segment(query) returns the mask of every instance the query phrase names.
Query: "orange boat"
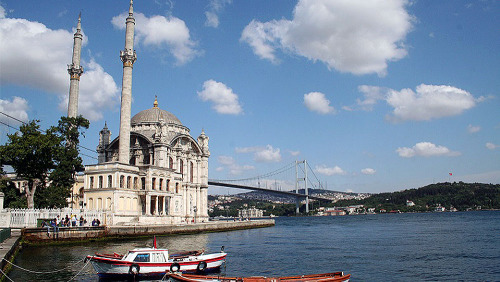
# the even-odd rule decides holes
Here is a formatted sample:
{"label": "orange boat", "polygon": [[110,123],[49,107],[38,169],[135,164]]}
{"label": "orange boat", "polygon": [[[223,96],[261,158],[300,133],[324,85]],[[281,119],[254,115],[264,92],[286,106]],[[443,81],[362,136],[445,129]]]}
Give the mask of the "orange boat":
{"label": "orange boat", "polygon": [[177,282],[297,282],[301,281],[308,282],[340,282],[349,281],[351,274],[345,274],[342,272],[335,272],[333,273],[328,273],[292,276],[282,277],[263,277],[259,276],[251,277],[236,277],[214,276],[195,275],[189,274],[183,274],[169,273],[164,276],[164,281]]}

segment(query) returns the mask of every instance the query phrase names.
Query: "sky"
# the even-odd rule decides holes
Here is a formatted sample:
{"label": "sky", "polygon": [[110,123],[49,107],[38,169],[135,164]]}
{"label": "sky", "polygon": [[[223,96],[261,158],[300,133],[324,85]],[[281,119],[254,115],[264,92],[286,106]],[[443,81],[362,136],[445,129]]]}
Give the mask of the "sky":
{"label": "sky", "polygon": [[[209,179],[242,179],[277,170],[297,160],[306,160],[314,173],[328,190],[371,193],[398,191],[448,180],[500,184],[500,1],[478,1],[444,0],[440,1],[364,0],[238,1],[224,0],[196,1],[136,0],[134,4],[136,61],[133,68],[132,115],[152,107],[156,95],[160,107],[174,114],[197,137],[203,130],[210,139]],[[80,81],[79,112],[92,122],[81,141],[84,164],[95,164],[100,131],[106,122],[113,138],[118,136],[122,70],[119,52],[124,49],[125,23],[130,1],[0,0],[0,113],[0,144],[4,144],[20,123],[4,114],[23,121],[38,119],[43,129],[55,125],[60,117],[66,115],[69,84],[67,65],[71,63],[74,31],[81,11],[84,40],[81,56],[84,72]],[[231,193],[221,188],[210,187],[209,194]]]}

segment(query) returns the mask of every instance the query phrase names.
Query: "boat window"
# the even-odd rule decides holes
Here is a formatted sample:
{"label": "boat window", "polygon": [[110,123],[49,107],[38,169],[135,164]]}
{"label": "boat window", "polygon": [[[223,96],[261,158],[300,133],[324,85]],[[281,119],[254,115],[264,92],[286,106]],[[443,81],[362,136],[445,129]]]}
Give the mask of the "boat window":
{"label": "boat window", "polygon": [[147,254],[137,254],[137,255],[134,260],[136,262],[150,262],[150,254],[146,253]]}
{"label": "boat window", "polygon": [[151,254],[152,256],[152,260],[150,261],[155,262],[166,262],[166,261],[165,257],[163,253],[153,253]]}

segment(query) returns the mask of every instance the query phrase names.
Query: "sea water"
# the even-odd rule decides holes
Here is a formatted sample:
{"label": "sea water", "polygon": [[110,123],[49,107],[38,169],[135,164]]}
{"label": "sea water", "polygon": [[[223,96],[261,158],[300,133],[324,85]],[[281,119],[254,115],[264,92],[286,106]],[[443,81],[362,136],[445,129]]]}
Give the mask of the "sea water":
{"label": "sea water", "polygon": [[[220,251],[221,246],[225,246],[228,261],[221,271],[228,276],[280,276],[343,271],[352,275],[352,281],[500,281],[500,211],[477,211],[477,212],[386,214],[327,217],[278,217],[274,227],[227,232],[157,237],[158,247],[166,247],[172,252],[186,250],[205,249],[207,253]],[[99,281],[90,264],[82,270],[85,255],[97,252],[110,253],[123,253],[132,248],[152,246],[152,238],[104,242],[94,242],[76,245],[58,246],[28,247],[21,250],[14,263],[25,269],[15,268],[8,276],[14,281],[69,281]],[[34,273],[29,271],[45,272],[65,269],[51,274]]]}

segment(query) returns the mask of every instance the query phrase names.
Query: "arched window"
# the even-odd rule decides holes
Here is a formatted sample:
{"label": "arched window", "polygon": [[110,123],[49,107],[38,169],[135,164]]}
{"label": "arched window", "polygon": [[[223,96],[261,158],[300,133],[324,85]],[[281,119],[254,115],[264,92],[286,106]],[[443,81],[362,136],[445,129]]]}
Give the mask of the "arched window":
{"label": "arched window", "polygon": [[170,192],[170,179],[167,179],[166,186],[166,191],[169,192]]}
{"label": "arched window", "polygon": [[141,181],[142,190],[145,190],[146,188],[146,179],[147,178],[143,177],[142,176]]}
{"label": "arched window", "polygon": [[179,193],[179,183],[176,183],[175,186],[175,193]]}
{"label": "arched window", "polygon": [[112,175],[108,175],[108,182],[107,187],[110,188],[112,187]]}
{"label": "arched window", "polygon": [[156,187],[156,178],[153,177],[152,180],[152,189],[155,190],[156,189],[155,185]]}
{"label": "arched window", "polygon": [[163,190],[163,178],[160,178],[159,183],[159,190]]}
{"label": "arched window", "polygon": [[89,187],[90,189],[94,188],[94,178],[95,177],[91,176],[89,178]]}
{"label": "arched window", "polygon": [[169,157],[169,168],[172,169],[173,169],[173,158],[171,157]]}
{"label": "arched window", "polygon": [[120,177],[120,181],[119,186],[120,188],[124,188],[124,182],[125,178],[122,174]]}
{"label": "arched window", "polygon": [[127,179],[127,184],[126,188],[130,189],[131,187],[131,176],[128,176]]}
{"label": "arched window", "polygon": [[194,167],[193,162],[190,162],[190,182],[193,183],[194,183]]}
{"label": "arched window", "polygon": [[99,176],[98,181],[99,179],[98,184],[98,188],[103,188],[103,176]]}
{"label": "arched window", "polygon": [[182,176],[183,174],[183,162],[181,159],[179,162],[179,171]]}
{"label": "arched window", "polygon": [[134,189],[139,189],[138,184],[138,177],[134,177]]}
{"label": "arched window", "polygon": [[88,201],[88,208],[89,210],[93,210],[94,206],[93,205],[93,198],[89,198]]}

